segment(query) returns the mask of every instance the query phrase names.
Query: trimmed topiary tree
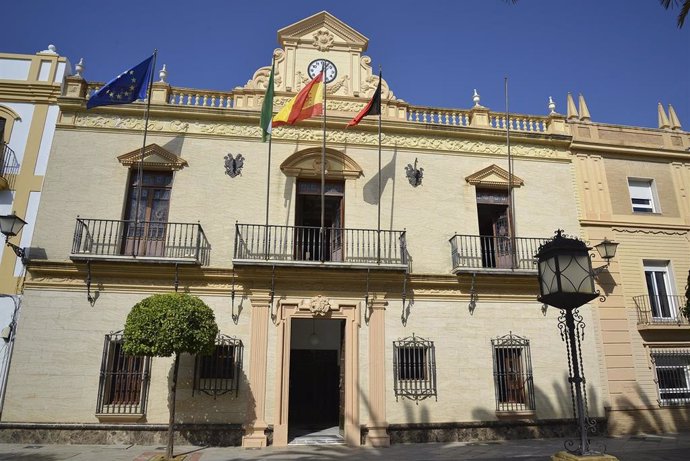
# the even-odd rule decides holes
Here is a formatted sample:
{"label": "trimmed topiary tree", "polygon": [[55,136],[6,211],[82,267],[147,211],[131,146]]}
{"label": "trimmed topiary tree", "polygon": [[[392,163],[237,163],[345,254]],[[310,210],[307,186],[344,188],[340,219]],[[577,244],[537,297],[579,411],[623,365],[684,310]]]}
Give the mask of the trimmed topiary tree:
{"label": "trimmed topiary tree", "polygon": [[170,293],[154,295],[144,299],[132,307],[125,324],[123,349],[125,354],[138,356],[165,357],[174,356],[173,372],[169,395],[169,408],[170,412],[166,453],[166,459],[172,459],[175,410],[176,387],[180,354],[184,353],[195,354],[203,354],[212,352],[219,330],[212,309],[199,298],[186,294]]}

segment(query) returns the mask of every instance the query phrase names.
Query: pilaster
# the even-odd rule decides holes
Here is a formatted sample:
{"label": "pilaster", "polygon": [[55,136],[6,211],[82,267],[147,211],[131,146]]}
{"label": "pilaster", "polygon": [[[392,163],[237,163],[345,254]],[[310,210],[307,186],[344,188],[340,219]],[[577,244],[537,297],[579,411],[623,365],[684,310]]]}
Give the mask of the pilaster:
{"label": "pilaster", "polygon": [[386,417],[385,391],[386,387],[385,372],[385,308],[388,303],[383,299],[383,295],[376,295],[373,300],[371,306],[371,315],[369,321],[369,386],[370,418],[366,440],[367,445],[375,447],[390,447],[390,437],[387,432],[388,425]]}
{"label": "pilaster", "polygon": [[151,104],[167,104],[170,98],[171,87],[168,83],[164,82],[156,82],[152,84],[151,97]]}
{"label": "pilaster", "polygon": [[490,128],[489,109],[483,106],[475,105],[470,111],[470,127],[486,128]]}
{"label": "pilaster", "polygon": [[246,448],[262,448],[267,446],[267,439],[265,432],[268,426],[266,422],[266,392],[268,337],[268,327],[270,308],[270,294],[266,291],[255,291],[250,295],[251,305],[251,324],[250,341],[251,347],[249,361],[248,385],[251,394],[248,400],[247,419],[244,427],[245,431],[242,441],[242,446]]}

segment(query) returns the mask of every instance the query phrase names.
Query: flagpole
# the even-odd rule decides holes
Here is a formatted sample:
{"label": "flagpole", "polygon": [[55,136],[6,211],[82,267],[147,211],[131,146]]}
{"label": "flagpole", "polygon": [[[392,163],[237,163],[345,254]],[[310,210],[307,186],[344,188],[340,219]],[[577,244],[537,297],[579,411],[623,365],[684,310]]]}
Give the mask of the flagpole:
{"label": "flagpole", "polygon": [[[379,106],[378,123],[378,192],[379,198],[378,198],[377,221],[377,263],[380,264],[381,260],[381,208],[382,190],[381,171],[382,167],[381,150],[381,142],[382,110]],[[379,85],[381,85],[382,72],[381,71],[381,66],[379,66]]]}
{"label": "flagpole", "polygon": [[510,115],[509,108],[508,85],[508,77],[504,77],[505,104],[506,110],[506,139],[507,145],[508,167],[509,176],[508,180],[509,190],[509,208],[508,225],[509,237],[511,241],[511,269],[515,269],[515,232],[514,227],[515,223],[514,218],[514,202],[513,179],[513,165],[511,153],[510,134]]}
{"label": "flagpole", "polygon": [[[268,153],[267,166],[267,186],[266,199],[265,222],[265,246],[264,244],[265,259],[268,259],[268,237],[269,215],[270,180],[271,157],[272,145],[272,131],[269,135]],[[272,56],[272,63],[271,72],[274,72],[275,56]],[[272,84],[271,78],[269,76],[269,84]],[[272,115],[272,106],[271,108],[271,117]],[[269,124],[273,122],[269,120]],[[267,87],[267,93],[269,90]]]}
{"label": "flagpole", "polygon": [[326,113],[327,109],[326,104],[327,104],[326,95],[327,91],[326,76],[326,61],[324,60],[322,65],[323,97],[323,119],[322,123],[323,127],[323,137],[321,161],[321,226],[320,231],[321,253],[321,259],[322,263],[325,259],[325,250],[326,246],[325,237],[325,161],[326,139]]}
{"label": "flagpole", "polygon": [[[142,192],[143,180],[143,165],[146,143],[149,118],[151,101],[153,77],[156,64],[157,53],[157,49],[154,49],[153,60],[150,68],[147,95],[147,101],[145,111],[145,118],[142,148],[137,170],[138,178],[137,197],[135,209],[134,230],[134,239],[135,243],[133,256],[138,256],[140,240],[141,238],[137,239],[137,231],[139,219],[139,211]],[[143,227],[142,229],[142,238],[143,236]]]}

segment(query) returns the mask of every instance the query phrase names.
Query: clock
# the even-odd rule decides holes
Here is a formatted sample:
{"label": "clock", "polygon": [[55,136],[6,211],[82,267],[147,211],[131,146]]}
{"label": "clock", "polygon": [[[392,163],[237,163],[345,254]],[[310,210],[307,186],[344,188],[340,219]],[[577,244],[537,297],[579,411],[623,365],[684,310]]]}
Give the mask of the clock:
{"label": "clock", "polygon": [[316,77],[322,70],[324,63],[326,67],[325,76],[325,83],[330,83],[336,78],[337,74],[337,68],[331,61],[323,59],[318,59],[311,62],[308,66],[308,74],[312,79]]}

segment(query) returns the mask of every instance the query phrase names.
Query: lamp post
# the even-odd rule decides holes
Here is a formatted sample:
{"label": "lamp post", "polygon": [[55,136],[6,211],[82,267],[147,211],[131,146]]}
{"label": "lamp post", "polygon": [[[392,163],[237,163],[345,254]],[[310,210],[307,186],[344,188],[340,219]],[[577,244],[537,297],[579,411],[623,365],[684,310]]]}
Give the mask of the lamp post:
{"label": "lamp post", "polygon": [[15,213],[11,213],[13,214],[0,216],[0,231],[6,238],[6,245],[11,248],[18,257],[25,263],[26,255],[25,249],[18,246],[10,242],[9,243],[9,238],[18,234],[27,223],[21,218],[17,217]]}
{"label": "lamp post", "polygon": [[565,447],[570,453],[580,456],[601,455],[591,450],[586,431],[596,424],[588,419],[585,383],[583,371],[580,339],[583,335],[585,325],[578,311],[579,307],[600,296],[599,292],[595,290],[594,279],[595,275],[609,265],[608,261],[615,255],[616,243],[607,240],[596,246],[601,256],[607,260],[607,265],[593,270],[589,253],[591,249],[583,241],[565,236],[562,230],[557,230],[554,238],[541,245],[537,254],[540,291],[539,301],[546,304],[560,309],[559,326],[562,339],[566,342],[570,377],[571,393],[578,423],[579,435],[579,446],[574,448],[575,442],[571,440],[566,442]]}

